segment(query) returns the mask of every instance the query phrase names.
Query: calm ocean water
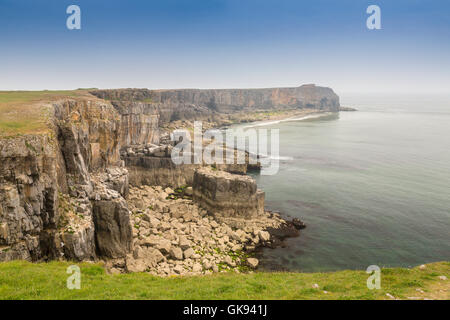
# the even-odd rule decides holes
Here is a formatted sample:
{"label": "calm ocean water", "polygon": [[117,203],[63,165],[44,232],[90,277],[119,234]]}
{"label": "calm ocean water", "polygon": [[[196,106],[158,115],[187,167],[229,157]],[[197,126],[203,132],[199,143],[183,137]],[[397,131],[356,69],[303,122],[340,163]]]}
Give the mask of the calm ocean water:
{"label": "calm ocean water", "polygon": [[309,120],[271,124],[265,128],[280,128],[280,154],[285,160],[281,161],[278,174],[271,176],[253,175],[259,187],[266,192],[266,207],[302,219],[307,225],[298,238],[288,239],[286,248],[264,249],[262,262],[266,269],[279,268],[300,271],[327,271],[343,269],[363,269],[372,264],[383,266],[412,266],[428,262],[450,260],[450,97],[438,96],[431,97],[419,96],[392,97],[342,96],[341,105],[359,108],[359,112],[341,112],[339,116]]}

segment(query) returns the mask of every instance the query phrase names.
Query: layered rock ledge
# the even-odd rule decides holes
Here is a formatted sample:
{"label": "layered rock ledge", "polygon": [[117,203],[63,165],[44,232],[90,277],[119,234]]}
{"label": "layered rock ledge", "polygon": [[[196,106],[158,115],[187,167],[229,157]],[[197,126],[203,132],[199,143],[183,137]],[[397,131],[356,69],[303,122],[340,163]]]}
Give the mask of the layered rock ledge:
{"label": "layered rock ledge", "polygon": [[248,165],[219,165],[208,169],[204,164],[175,166],[170,160],[171,143],[165,130],[197,120],[206,122],[204,128],[215,127],[241,121],[254,121],[252,114],[283,111],[296,112],[339,111],[339,99],[332,89],[306,85],[295,88],[210,90],[156,90],[136,89],[83,91],[82,94],[39,103],[35,108],[45,107],[47,129],[35,134],[3,136],[0,142],[0,261],[19,259],[34,261],[62,259],[80,261],[106,261],[112,271],[148,271],[161,275],[193,273],[194,274],[258,266],[258,261],[248,256],[258,246],[274,246],[286,235],[296,235],[301,223],[284,221],[277,213],[264,212],[264,193],[258,190],[252,178],[245,176]]}
{"label": "layered rock ledge", "polygon": [[245,224],[246,221],[260,217],[264,214],[264,192],[258,189],[255,181],[250,176],[231,174],[227,172],[218,170],[213,167],[205,167],[196,170],[193,181],[194,201],[220,221],[224,221],[230,225],[237,226],[241,224]]}

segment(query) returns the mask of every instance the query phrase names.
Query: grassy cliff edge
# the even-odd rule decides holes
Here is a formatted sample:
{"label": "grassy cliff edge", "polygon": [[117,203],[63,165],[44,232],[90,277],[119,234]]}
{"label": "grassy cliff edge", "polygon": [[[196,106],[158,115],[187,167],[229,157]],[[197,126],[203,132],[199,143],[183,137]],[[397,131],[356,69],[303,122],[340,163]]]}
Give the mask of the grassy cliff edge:
{"label": "grassy cliff edge", "polygon": [[[450,262],[429,263],[425,268],[382,268],[381,273],[381,289],[369,290],[366,285],[369,275],[364,271],[347,270],[327,273],[274,273],[258,272],[251,274],[243,274],[227,273],[203,276],[158,278],[144,273],[120,274],[115,275],[107,274],[101,265],[89,263],[77,263],[81,270],[81,289],[68,290],[66,286],[67,278],[71,275],[66,273],[68,267],[74,263],[67,262],[33,263],[22,261],[15,261],[0,264],[0,299],[369,299],[410,299],[414,300],[425,299],[450,299]],[[448,280],[442,280],[444,275]]]}

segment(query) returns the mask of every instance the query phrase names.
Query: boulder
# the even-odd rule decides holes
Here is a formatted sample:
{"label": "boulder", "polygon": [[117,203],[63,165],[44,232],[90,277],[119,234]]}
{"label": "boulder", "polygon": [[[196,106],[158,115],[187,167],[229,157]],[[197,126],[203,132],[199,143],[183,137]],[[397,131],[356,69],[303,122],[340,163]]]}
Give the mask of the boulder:
{"label": "boulder", "polygon": [[206,259],[204,259],[203,262],[203,266],[205,270],[208,270],[212,268],[212,265],[210,261]]}
{"label": "boulder", "polygon": [[175,259],[180,260],[184,259],[183,258],[183,251],[178,247],[172,247],[170,250],[170,256]]}
{"label": "boulder", "polygon": [[298,230],[306,228],[306,226],[304,222],[297,218],[293,218],[295,219],[292,219],[292,223],[294,227]]}
{"label": "boulder", "polygon": [[269,232],[265,231],[259,231],[259,235],[258,233],[259,239],[263,242],[265,242],[270,240],[270,236]]}
{"label": "boulder", "polygon": [[149,267],[153,267],[158,263],[165,259],[164,258],[164,257],[159,250],[149,247],[136,247],[133,253],[133,258],[136,259],[143,259]]}
{"label": "boulder", "polygon": [[132,230],[130,222],[129,212],[126,201],[122,198],[118,198],[113,200],[103,200],[93,201],[93,217],[95,228],[95,233],[98,255],[113,258],[125,257],[127,253],[131,251],[132,237]]}
{"label": "boulder", "polygon": [[248,266],[252,268],[256,268],[258,266],[259,262],[259,260],[255,258],[248,258],[247,261]]}
{"label": "boulder", "polygon": [[149,224],[151,228],[158,228],[160,224],[160,220],[154,217],[150,216],[149,219]]}
{"label": "boulder", "polygon": [[228,218],[233,218],[252,219],[264,214],[264,192],[258,190],[254,179],[248,176],[233,174],[224,171],[214,170],[209,167],[204,167],[196,170],[194,174],[193,189],[193,200],[203,208],[212,213],[220,221],[227,221]]}
{"label": "boulder", "polygon": [[193,249],[191,248],[187,248],[189,249],[186,249],[183,253],[185,259],[188,259],[189,258],[195,253]]}
{"label": "boulder", "polygon": [[162,253],[169,254],[171,249],[171,244],[170,240],[164,239],[160,239],[156,244],[156,248],[159,249]]}
{"label": "boulder", "polygon": [[237,265],[236,264],[232,259],[230,256],[225,256],[223,260],[224,263],[228,264],[228,265],[233,267]]}
{"label": "boulder", "polygon": [[192,268],[192,271],[196,273],[201,272],[203,269],[202,265],[198,263],[195,263]]}
{"label": "boulder", "polygon": [[176,265],[173,269],[174,272],[178,274],[182,274],[186,272],[185,271],[184,267],[180,264],[178,265]]}
{"label": "boulder", "polygon": [[128,255],[126,259],[126,268],[127,272],[142,272],[146,271],[147,267],[147,265],[144,260],[139,259],[141,260],[134,259],[132,255]]}
{"label": "boulder", "polygon": [[193,188],[191,187],[187,187],[185,190],[185,195],[190,196],[194,195],[193,194]]}
{"label": "boulder", "polygon": [[183,250],[187,250],[191,245],[190,241],[185,237],[187,236],[181,235],[179,238],[179,247]]}

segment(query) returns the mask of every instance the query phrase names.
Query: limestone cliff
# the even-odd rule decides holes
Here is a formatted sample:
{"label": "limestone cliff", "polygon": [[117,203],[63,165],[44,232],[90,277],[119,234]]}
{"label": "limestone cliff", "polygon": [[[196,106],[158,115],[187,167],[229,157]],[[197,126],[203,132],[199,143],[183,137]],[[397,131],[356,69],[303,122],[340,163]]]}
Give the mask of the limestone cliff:
{"label": "limestone cliff", "polygon": [[[163,138],[160,131],[165,124],[182,119],[220,120],[222,116],[240,112],[247,113],[258,110],[298,109],[307,108],[326,111],[339,111],[339,99],[331,89],[308,85],[295,88],[208,90],[148,90],[144,89],[100,90],[74,98],[66,98],[51,102],[51,113],[47,123],[49,130],[43,133],[9,137],[0,140],[0,261],[22,259],[34,261],[52,259],[90,260],[100,258],[123,259],[133,248],[133,237],[130,213],[127,202],[129,178],[134,186],[147,185],[178,186],[192,183],[197,191],[195,197],[201,205],[211,211],[214,206],[224,216],[254,217],[264,211],[264,197],[253,182],[243,176],[234,177],[226,175],[214,178],[214,184],[208,182],[210,178],[206,173],[195,175],[200,165],[175,166],[170,159],[170,144],[158,145]],[[246,165],[237,167],[219,167],[228,171],[246,173]]]}
{"label": "limestone cliff", "polygon": [[215,216],[217,220],[224,221],[229,225],[238,226],[240,221],[244,220],[255,219],[264,214],[264,192],[258,189],[254,179],[245,175],[237,175],[211,168],[206,167],[196,170],[193,181],[194,199],[202,207]]}
{"label": "limestone cliff", "polygon": [[143,119],[149,116],[159,117],[160,125],[172,121],[182,119],[196,119],[213,118],[218,114],[230,114],[238,112],[250,112],[260,110],[275,110],[296,108],[300,109],[305,108],[335,112],[339,111],[339,97],[329,88],[312,85],[304,85],[299,87],[283,88],[247,89],[190,89],[168,90],[129,89],[101,90],[90,91],[94,95],[103,99],[110,100],[123,116],[128,117],[133,114],[145,115]]}
{"label": "limestone cliff", "polygon": [[[105,179],[101,180],[96,176],[108,168],[115,167],[123,171],[119,150],[120,117],[109,103],[96,99],[67,99],[53,103],[53,113],[48,124],[50,128],[49,133],[0,139],[0,239],[0,261],[18,259],[34,260],[63,258],[79,260],[94,259],[98,253],[103,256],[103,252],[94,246],[116,230],[108,230],[102,233],[96,231],[102,230],[96,212],[103,212],[97,207],[103,207],[102,199],[110,197],[119,198],[126,195],[128,180],[120,173],[114,183],[108,184]],[[117,220],[122,228],[131,230],[126,203],[118,201],[117,212],[109,224]],[[116,187],[122,181],[127,187]],[[103,184],[104,190],[99,190],[97,184]],[[124,194],[114,190],[115,187]]]}
{"label": "limestone cliff", "polygon": [[[43,255],[40,245],[41,234],[46,230],[55,229],[59,220],[58,203],[58,173],[59,169],[57,165],[61,156],[54,142],[49,137],[35,136],[25,136],[0,141],[0,261],[5,260],[19,259],[36,260]],[[64,170],[60,170],[60,174],[64,174]]]}
{"label": "limestone cliff", "polygon": [[[215,90],[189,89],[167,90],[129,89],[95,90],[89,92],[102,99],[109,101],[121,116],[120,143],[122,151],[130,146],[137,146],[137,149],[143,151],[148,145],[157,144],[161,141],[169,123],[176,123],[182,120],[203,120],[205,125],[218,126],[228,124],[240,119],[253,120],[247,115],[258,111],[301,110],[305,109],[309,110],[339,112],[339,98],[332,89],[313,85],[304,85],[299,87],[287,88],[243,89],[221,89]],[[134,185],[149,184],[175,187],[179,185],[192,183],[195,165],[179,167],[173,164],[169,156],[148,156],[144,153],[124,152],[123,157],[130,172],[130,182]],[[246,173],[245,169],[238,167],[240,173]]]}

